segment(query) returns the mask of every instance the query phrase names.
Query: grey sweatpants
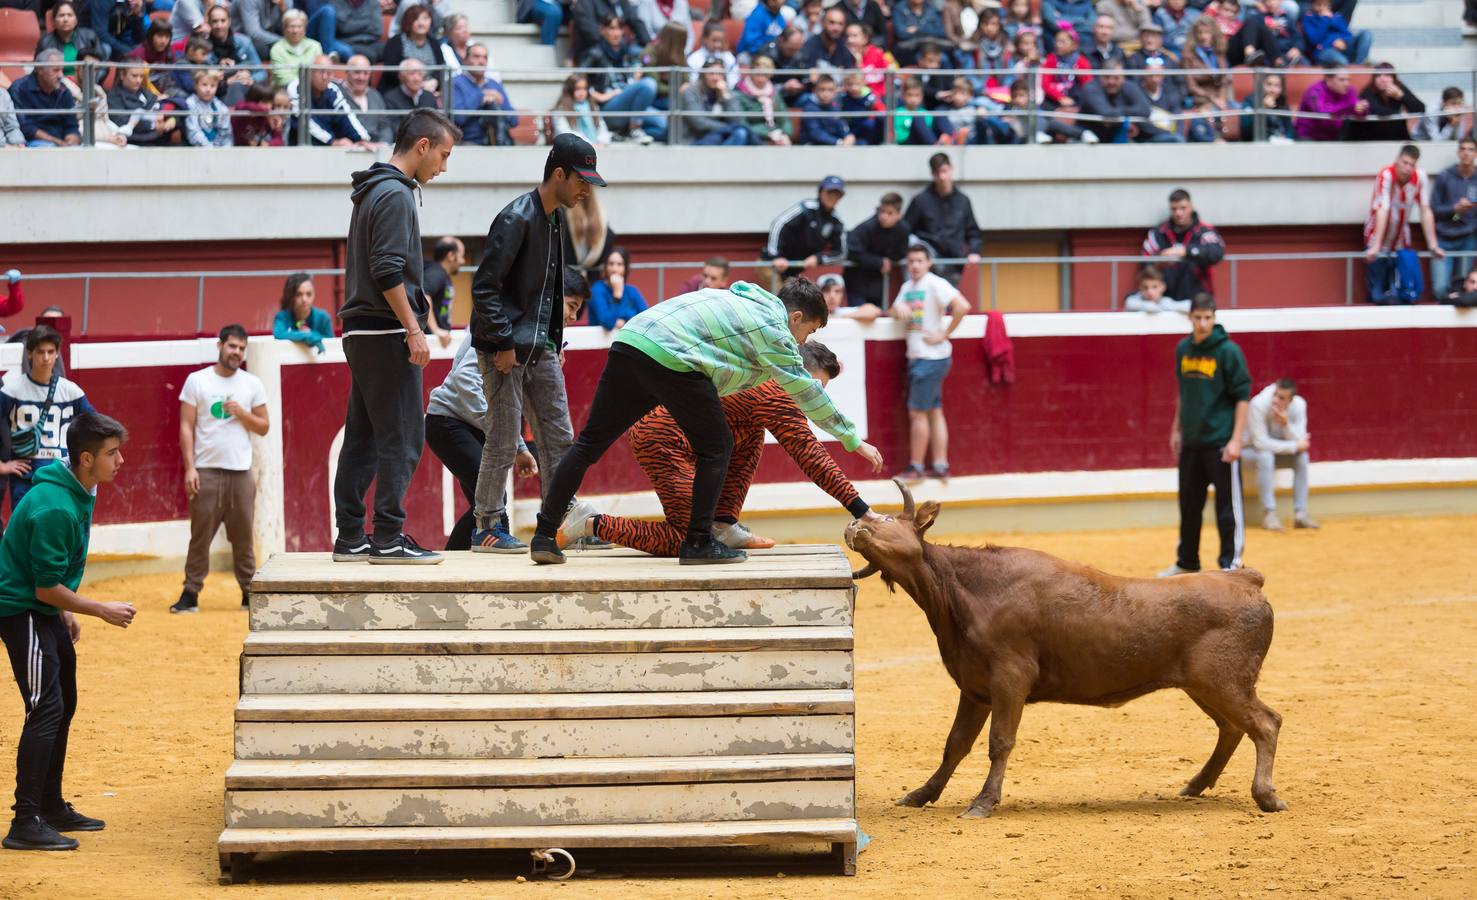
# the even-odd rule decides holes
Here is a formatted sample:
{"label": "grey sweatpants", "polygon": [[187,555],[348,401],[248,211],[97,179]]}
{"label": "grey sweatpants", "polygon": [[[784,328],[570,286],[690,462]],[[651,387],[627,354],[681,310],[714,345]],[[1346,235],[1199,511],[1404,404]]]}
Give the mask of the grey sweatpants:
{"label": "grey sweatpants", "polygon": [[1280,467],[1293,469],[1294,497],[1294,511],[1300,515],[1307,514],[1309,502],[1309,455],[1306,450],[1293,454],[1277,454],[1246,447],[1242,452],[1242,458],[1256,467],[1259,495],[1264,511],[1276,511],[1275,488],[1275,470]]}
{"label": "grey sweatpants", "polygon": [[494,367],[490,355],[479,352],[478,359],[487,406],[483,429],[485,438],[476,488],[475,516],[477,529],[489,529],[503,514],[506,502],[505,489],[510,469],[515,459],[517,439],[525,417],[531,426],[535,440],[540,470],[541,494],[546,491],[560,460],[573,441],[565,383],[556,352],[546,352],[533,365],[517,366],[505,376]]}

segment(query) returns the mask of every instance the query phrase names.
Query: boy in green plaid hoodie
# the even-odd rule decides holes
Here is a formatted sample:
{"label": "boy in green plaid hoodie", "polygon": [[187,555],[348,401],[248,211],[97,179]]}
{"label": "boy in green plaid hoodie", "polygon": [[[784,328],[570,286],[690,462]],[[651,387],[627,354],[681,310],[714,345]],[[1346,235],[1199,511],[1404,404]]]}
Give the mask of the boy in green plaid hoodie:
{"label": "boy in green plaid hoodie", "polygon": [[828,310],[820,289],[804,276],[787,280],[777,296],[752,284],[739,281],[727,289],[703,289],[665,301],[634,316],[616,335],[582,432],[561,461],[546,494],[531,547],[531,558],[540,565],[565,562],[555,539],[560,523],[593,514],[584,502],[568,508],[586,472],[620,436],[652,409],[664,405],[684,432],[696,456],[691,518],[679,558],[681,565],[741,562],[747,555],[715,540],[710,529],[732,449],[732,439],[719,398],[775,380],[794,400],[805,416],[842,442],[847,451],[859,451],[870,463],[878,451],[862,443],[852,422],[837,410],[818,381],[804,368],[797,346],[828,322]]}

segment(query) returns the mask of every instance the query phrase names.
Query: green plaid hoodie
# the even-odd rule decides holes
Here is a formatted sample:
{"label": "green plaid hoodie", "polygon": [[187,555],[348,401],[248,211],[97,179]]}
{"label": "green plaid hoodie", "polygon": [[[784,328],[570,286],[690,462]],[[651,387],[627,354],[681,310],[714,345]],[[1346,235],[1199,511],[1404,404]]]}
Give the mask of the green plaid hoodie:
{"label": "green plaid hoodie", "polygon": [[788,314],[780,298],[749,282],[736,282],[728,289],[703,289],[664,301],[631,318],[613,340],[638,350],[668,369],[679,372],[699,372],[712,380],[720,396],[729,396],[773,380],[792,397],[805,416],[840,441],[845,449],[852,452],[862,443],[852,422],[837,410],[819,382],[804,369],[797,344],[787,327]]}

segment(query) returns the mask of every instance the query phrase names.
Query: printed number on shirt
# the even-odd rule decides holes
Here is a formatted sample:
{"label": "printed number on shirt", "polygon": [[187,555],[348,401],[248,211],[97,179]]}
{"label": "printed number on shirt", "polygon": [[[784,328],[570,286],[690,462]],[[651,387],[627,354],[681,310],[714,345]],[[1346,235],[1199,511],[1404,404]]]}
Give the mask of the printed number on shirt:
{"label": "printed number on shirt", "polygon": [[[46,420],[41,429],[38,449],[35,455],[35,459],[59,459],[63,457],[66,434],[75,411],[70,405],[64,407],[53,404],[47,411]],[[22,431],[30,428],[36,423],[40,414],[42,403],[20,403],[15,407],[12,426],[12,431]]]}

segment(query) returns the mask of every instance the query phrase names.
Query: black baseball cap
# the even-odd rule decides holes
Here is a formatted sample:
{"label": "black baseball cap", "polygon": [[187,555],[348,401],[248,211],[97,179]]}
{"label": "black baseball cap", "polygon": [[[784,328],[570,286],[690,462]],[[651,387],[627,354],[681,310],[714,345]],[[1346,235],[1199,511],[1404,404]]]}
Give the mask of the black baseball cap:
{"label": "black baseball cap", "polygon": [[556,136],[549,154],[549,161],[552,165],[576,171],[584,180],[593,185],[602,187],[606,186],[606,182],[598,173],[596,168],[597,160],[596,151],[586,140],[574,133],[564,133]]}

